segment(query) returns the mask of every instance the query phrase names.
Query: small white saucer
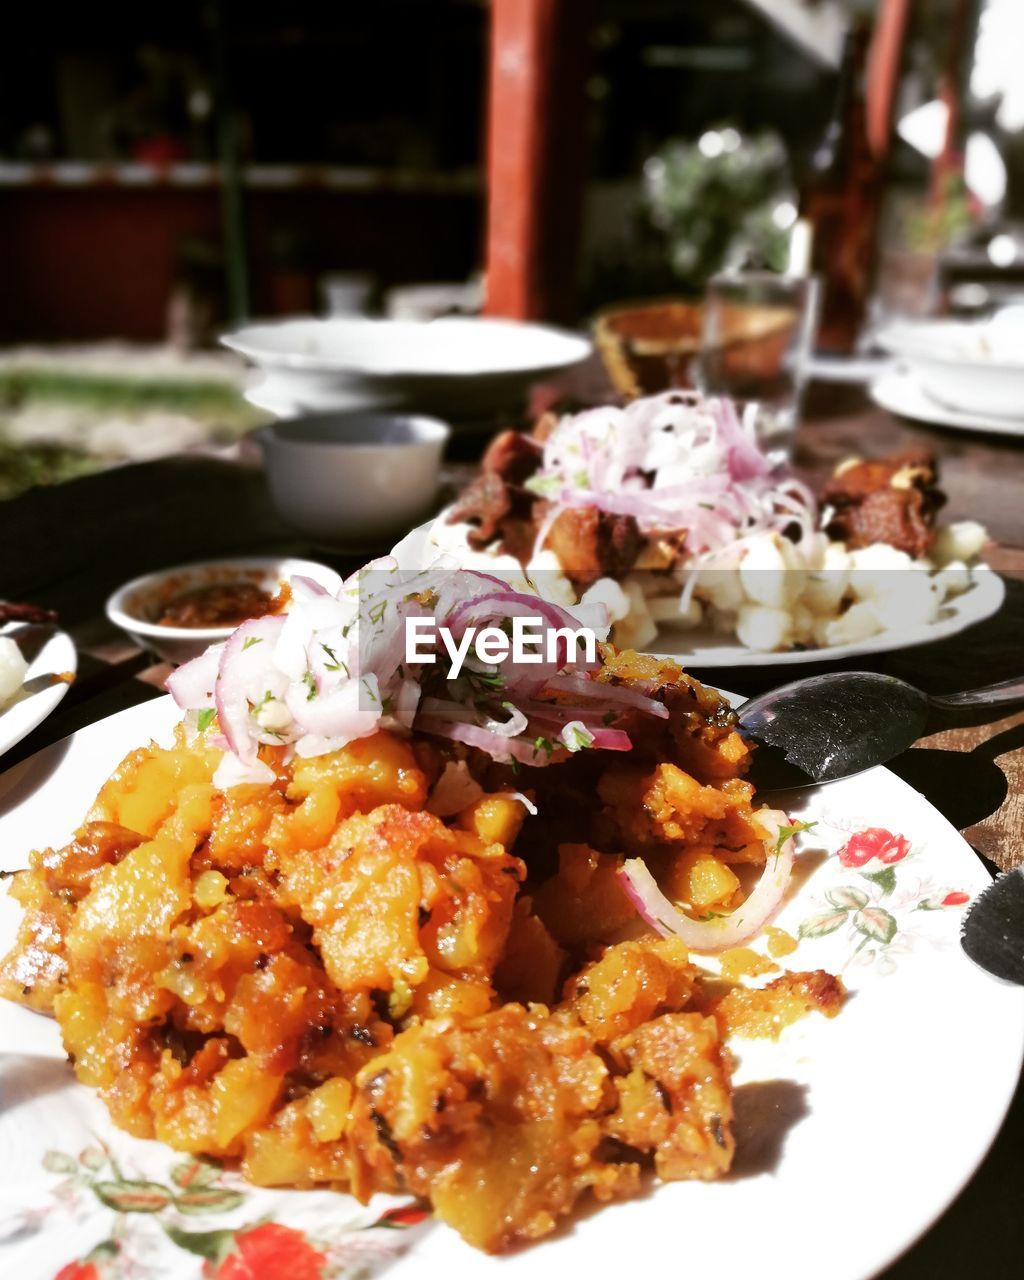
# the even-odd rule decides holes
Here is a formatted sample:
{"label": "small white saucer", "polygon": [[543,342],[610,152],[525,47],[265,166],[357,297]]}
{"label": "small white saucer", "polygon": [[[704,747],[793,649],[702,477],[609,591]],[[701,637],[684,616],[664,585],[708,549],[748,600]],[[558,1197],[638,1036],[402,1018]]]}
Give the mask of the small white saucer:
{"label": "small white saucer", "polygon": [[271,375],[258,383],[245,389],[244,398],[251,405],[280,419],[290,418],[314,411],[369,411],[386,409],[395,403],[395,398],[364,393],[354,390],[349,394],[340,390],[325,404],[309,405],[290,396],[287,388],[280,387]]}
{"label": "small white saucer", "polygon": [[944,406],[927,395],[912,372],[899,368],[888,371],[870,385],[870,396],[876,404],[894,414],[932,424],[977,433],[996,433],[1024,439],[1024,419],[1011,419],[982,414],[970,414]]}

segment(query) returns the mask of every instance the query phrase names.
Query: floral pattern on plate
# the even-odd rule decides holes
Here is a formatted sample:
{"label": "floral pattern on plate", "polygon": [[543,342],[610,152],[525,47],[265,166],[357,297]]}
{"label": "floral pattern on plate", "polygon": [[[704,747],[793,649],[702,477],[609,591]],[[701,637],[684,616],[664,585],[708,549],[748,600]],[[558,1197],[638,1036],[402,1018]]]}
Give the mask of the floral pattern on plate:
{"label": "floral pattern on plate", "polygon": [[[98,1141],[75,1156],[53,1149],[43,1155],[43,1168],[60,1178],[52,1190],[51,1212],[96,1219],[96,1231],[105,1233],[86,1254],[65,1264],[54,1274],[54,1280],[128,1280],[165,1274],[165,1268],[193,1257],[192,1272],[206,1280],[362,1280],[403,1252],[410,1241],[395,1235],[426,1220],[428,1212],[415,1202],[395,1205],[376,1215],[360,1210],[349,1197],[338,1197],[338,1206],[355,1208],[354,1215],[339,1220],[320,1218],[314,1227],[304,1229],[259,1216],[228,1226],[196,1229],[196,1217],[230,1214],[247,1206],[252,1189],[236,1176],[207,1159],[175,1158],[161,1182],[142,1176],[138,1170],[125,1171],[107,1146]],[[34,1218],[48,1211],[35,1209]]]}
{"label": "floral pattern on plate", "polygon": [[907,835],[879,827],[867,827],[854,832],[830,862],[832,883],[812,902],[821,908],[801,921],[798,932],[801,940],[816,940],[841,931],[850,945],[842,969],[852,966],[871,967],[880,975],[895,973],[899,957],[909,954],[917,942],[926,941],[934,945],[947,945],[951,938],[949,929],[936,936],[919,914],[963,907],[971,897],[959,889],[936,884],[929,876],[917,873],[922,851],[914,847]]}

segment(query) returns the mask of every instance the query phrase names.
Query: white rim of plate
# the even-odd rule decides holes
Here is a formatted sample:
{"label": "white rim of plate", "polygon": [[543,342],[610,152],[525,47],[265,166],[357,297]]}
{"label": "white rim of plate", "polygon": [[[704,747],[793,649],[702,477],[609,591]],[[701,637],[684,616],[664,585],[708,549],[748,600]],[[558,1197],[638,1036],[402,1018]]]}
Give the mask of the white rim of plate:
{"label": "white rim of plate", "polygon": [[[23,739],[51,714],[66,695],[70,687],[69,682],[61,681],[50,687],[0,707],[0,757]],[[70,635],[62,630],[55,630],[29,665],[26,679],[42,675],[76,674],[78,665],[77,649]],[[10,623],[0,628],[0,635],[7,635],[26,624]]]}
{"label": "white rim of plate", "polygon": [[878,406],[897,415],[932,424],[978,433],[1006,435],[1018,439],[1024,437],[1024,417],[1014,419],[985,414],[974,414],[944,406],[930,397],[910,369],[900,368],[886,372],[869,385],[869,395]]}
{"label": "white rim of plate", "polygon": [[[443,317],[427,322],[339,317],[333,320],[310,316],[254,324],[220,335],[219,342],[261,367],[355,375],[369,380],[408,379],[444,379],[529,377],[575,366],[591,356],[593,344],[583,335],[551,326],[483,317]],[[373,367],[317,352],[275,350],[248,340],[246,335],[280,332],[301,325],[315,325],[327,328],[386,326],[394,333],[398,330],[411,334],[427,325],[433,328],[482,332],[481,325],[500,336],[501,332],[527,334],[535,341],[548,340],[554,349],[545,356],[540,353],[516,363],[476,368],[432,368],[427,365],[416,366],[384,365]]]}

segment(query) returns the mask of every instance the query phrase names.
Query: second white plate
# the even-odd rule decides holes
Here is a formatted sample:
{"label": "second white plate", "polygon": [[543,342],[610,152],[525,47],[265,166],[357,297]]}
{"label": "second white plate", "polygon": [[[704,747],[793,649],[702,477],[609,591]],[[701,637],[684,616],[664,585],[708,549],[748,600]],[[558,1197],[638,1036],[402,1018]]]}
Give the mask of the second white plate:
{"label": "second white plate", "polygon": [[1024,405],[1020,419],[1011,419],[982,414],[967,413],[947,407],[934,400],[926,393],[913,373],[906,369],[896,368],[887,372],[871,384],[869,393],[876,404],[894,414],[927,423],[975,433],[1008,435],[1017,438],[1024,438]]}
{"label": "second white plate", "polygon": [[[71,681],[58,679],[50,686],[35,693],[18,695],[10,704],[0,707],[0,756],[20,741],[52,712],[68,691]],[[77,669],[77,653],[74,643],[66,632],[57,630],[48,638],[30,662],[26,679],[31,680],[38,677],[67,675],[73,677]],[[24,624],[15,623],[0,628],[0,635],[12,635],[25,628]]]}
{"label": "second white plate", "polygon": [[[689,670],[698,671],[711,668],[769,667],[831,662],[855,656],[896,651],[950,637],[995,614],[1005,599],[1005,586],[1001,577],[985,565],[971,569],[972,583],[966,591],[944,603],[935,622],[911,629],[883,632],[856,643],[820,648],[767,653],[746,648],[737,638],[722,635],[705,628],[688,629],[663,627],[648,647],[652,653],[682,661]],[[428,565],[444,553],[429,538],[431,521],[411,531],[391,550],[402,568],[419,569]],[[485,569],[483,562],[475,562],[469,567]]]}

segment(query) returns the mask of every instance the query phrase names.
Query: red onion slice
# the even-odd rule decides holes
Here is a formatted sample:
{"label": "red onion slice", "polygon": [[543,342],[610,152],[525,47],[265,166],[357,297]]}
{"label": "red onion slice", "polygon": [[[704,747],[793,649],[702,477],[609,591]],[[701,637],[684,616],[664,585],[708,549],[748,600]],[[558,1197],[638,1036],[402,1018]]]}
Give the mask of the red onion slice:
{"label": "red onion slice", "polygon": [[795,520],[803,528],[812,529],[818,517],[814,497],[773,457],[766,456],[757,443],[752,422],[740,419],[731,401],[667,393],[637,400],[622,410],[597,410],[562,418],[545,443],[542,464],[530,486],[550,502],[538,528],[534,551],[542,551],[555,520],[571,507],[595,507],[610,514],[633,516],[646,532],[682,531],[690,556],[721,549],[745,533],[780,529]]}
{"label": "red onion slice", "polygon": [[627,860],[617,874],[623,888],[644,920],[661,935],[679,937],[690,950],[715,953],[751,939],[772,919],[782,902],[791,877],[795,854],[793,836],[789,837],[776,849],[781,829],[789,824],[789,818],[780,810],[760,809],[755,816],[769,834],[765,840],[766,862],[761,878],[747,899],[730,915],[707,921],[695,920],[680,912],[661,890],[644,862],[639,857]]}
{"label": "red onion slice", "polygon": [[441,818],[449,817],[461,812],[479,799],[485,794],[481,785],[470,775],[466,761],[447,761],[443,771],[430,793],[426,806],[428,811]]}
{"label": "red onion slice", "polygon": [[167,677],[165,686],[179,707],[185,710],[210,708],[214,707],[214,691],[219,669],[222,645],[210,647],[201,654],[180,666]]}
{"label": "red onion slice", "polygon": [[274,665],[273,656],[274,646],[284,624],[284,617],[277,615],[245,621],[232,633],[220,654],[218,674],[214,690],[219,725],[235,754],[246,764],[255,762],[258,739],[251,704],[262,700],[269,691],[275,698],[284,693],[288,681]]}
{"label": "red onion slice", "polygon": [[563,759],[564,748],[552,742],[552,749],[539,748],[533,743],[520,739],[504,738],[481,726],[463,722],[459,723],[426,717],[417,720],[417,728],[423,732],[450,739],[481,750],[499,762],[508,762],[512,760],[535,767],[544,767],[551,763],[553,758]]}
{"label": "red onion slice", "polygon": [[618,686],[608,682],[590,679],[582,675],[572,674],[556,676],[548,680],[546,688],[558,692],[572,693],[587,699],[594,699],[609,707],[618,706],[632,707],[662,719],[669,718],[668,709],[664,704],[632,688]]}

